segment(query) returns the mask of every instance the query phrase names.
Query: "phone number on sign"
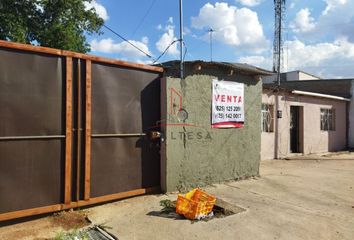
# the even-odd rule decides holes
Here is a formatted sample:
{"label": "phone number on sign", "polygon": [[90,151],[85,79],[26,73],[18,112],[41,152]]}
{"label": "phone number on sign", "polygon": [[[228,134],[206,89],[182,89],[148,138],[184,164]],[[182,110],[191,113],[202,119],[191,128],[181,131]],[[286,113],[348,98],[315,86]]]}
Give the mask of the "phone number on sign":
{"label": "phone number on sign", "polygon": [[230,111],[228,112],[232,111],[236,112],[241,111],[241,107],[235,106],[215,106],[216,110],[219,111]]}
{"label": "phone number on sign", "polygon": [[242,114],[232,113],[226,113],[228,114],[222,113],[217,113],[215,116],[215,118],[222,119],[234,119],[241,118]]}

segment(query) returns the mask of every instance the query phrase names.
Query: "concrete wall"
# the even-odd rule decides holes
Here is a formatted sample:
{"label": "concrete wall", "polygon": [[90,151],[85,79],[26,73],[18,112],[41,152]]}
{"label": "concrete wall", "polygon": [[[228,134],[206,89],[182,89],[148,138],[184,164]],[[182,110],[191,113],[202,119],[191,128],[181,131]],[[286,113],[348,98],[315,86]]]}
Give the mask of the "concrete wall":
{"label": "concrete wall", "polygon": [[275,73],[274,75],[268,76],[263,77],[262,80],[263,83],[267,83],[271,84],[277,81],[277,76]]}
{"label": "concrete wall", "polygon": [[292,80],[297,80],[298,78],[298,80],[302,81],[300,80],[319,80],[320,78],[314,76],[300,71],[298,71],[298,74],[297,79],[294,79],[291,78],[291,76],[287,76],[287,80],[291,81]]}
{"label": "concrete wall", "polygon": [[354,150],[354,81],[352,81],[351,88],[351,102],[349,103],[348,112],[349,125],[348,128],[348,144],[349,148],[353,148]]}
{"label": "concrete wall", "polygon": [[[259,168],[261,141],[260,118],[262,84],[258,77],[235,74],[228,76],[229,72],[217,68],[207,71],[189,72],[184,80],[176,78],[167,77],[163,89],[166,93],[167,103],[164,110],[167,124],[164,130],[165,140],[161,151],[165,156],[162,166],[164,178],[162,185],[165,191],[184,190],[199,186],[238,178],[259,175]],[[245,126],[241,129],[211,129],[212,79],[242,82],[245,86]],[[171,89],[180,93],[182,97],[182,106],[189,114],[187,121],[179,121],[171,110],[178,110],[179,106],[178,98],[174,92],[171,101]]]}
{"label": "concrete wall", "polygon": [[312,80],[319,80],[319,78],[301,71],[293,71],[284,73],[285,75],[285,81],[295,81]]}
{"label": "concrete wall", "polygon": [[285,78],[284,81],[293,80],[300,80],[300,72],[296,71],[294,71],[290,72],[282,73],[286,76],[283,77]]}
{"label": "concrete wall", "polygon": [[[290,71],[292,72],[287,72],[281,73],[281,82],[294,81],[314,80],[319,80],[321,79],[317,77],[300,71]],[[263,77],[263,83],[273,83],[277,81],[277,74],[272,74],[274,75]]]}
{"label": "concrete wall", "polygon": [[[282,111],[282,117],[279,121],[279,157],[285,157],[290,155],[290,106],[303,106],[303,138],[302,142],[303,148],[303,153],[307,154],[342,150],[346,148],[346,102],[342,101],[323,98],[296,95],[284,92],[280,92],[279,95],[280,110]],[[336,117],[335,122],[335,131],[320,131],[320,108],[334,108]],[[273,159],[275,155],[274,143],[275,139],[274,133],[262,133],[262,140],[261,153],[262,159]],[[269,104],[275,104],[275,94],[269,90],[264,90],[262,97],[262,103]]]}

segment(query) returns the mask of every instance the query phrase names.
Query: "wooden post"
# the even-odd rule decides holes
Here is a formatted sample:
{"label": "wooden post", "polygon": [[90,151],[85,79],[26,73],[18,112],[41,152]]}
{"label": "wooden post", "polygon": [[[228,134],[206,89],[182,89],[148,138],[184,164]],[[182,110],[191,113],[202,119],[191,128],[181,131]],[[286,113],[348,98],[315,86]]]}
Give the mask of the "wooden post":
{"label": "wooden post", "polygon": [[86,60],[86,118],[85,139],[85,168],[84,199],[86,200],[90,199],[90,186],[91,154],[91,60]]}
{"label": "wooden post", "polygon": [[77,95],[76,99],[77,103],[77,109],[75,109],[77,112],[77,128],[76,135],[77,143],[76,164],[76,201],[80,201],[80,189],[81,169],[81,154],[82,156],[81,149],[81,134],[82,130],[81,121],[81,116],[82,112],[81,105],[81,85],[82,81],[81,72],[81,59],[77,59],[77,80],[76,78],[77,84]]}
{"label": "wooden post", "polygon": [[64,183],[65,187],[64,194],[64,203],[67,203],[66,204],[71,202],[71,185],[72,163],[72,109],[72,58],[70,57],[66,57],[66,130],[65,153],[65,179]]}

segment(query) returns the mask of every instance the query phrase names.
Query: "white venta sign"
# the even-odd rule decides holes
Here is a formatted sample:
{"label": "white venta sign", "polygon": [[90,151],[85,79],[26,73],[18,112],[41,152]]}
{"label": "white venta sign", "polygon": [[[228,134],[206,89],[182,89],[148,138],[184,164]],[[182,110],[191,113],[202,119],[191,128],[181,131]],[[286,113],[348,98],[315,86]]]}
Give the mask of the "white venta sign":
{"label": "white venta sign", "polygon": [[242,128],[244,124],[244,84],[235,82],[213,80],[212,85],[212,128]]}

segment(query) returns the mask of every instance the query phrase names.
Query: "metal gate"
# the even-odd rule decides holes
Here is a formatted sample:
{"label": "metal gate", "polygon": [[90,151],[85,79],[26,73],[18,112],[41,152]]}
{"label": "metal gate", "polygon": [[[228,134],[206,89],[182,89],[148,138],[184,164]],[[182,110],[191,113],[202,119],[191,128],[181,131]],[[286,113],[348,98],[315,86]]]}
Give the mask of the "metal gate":
{"label": "metal gate", "polygon": [[160,189],[160,171],[159,140],[149,138],[151,131],[160,131],[156,126],[160,118],[160,81],[162,72],[161,68],[135,64],[53,49],[0,41],[0,221],[26,216],[62,210],[142,194]]}

